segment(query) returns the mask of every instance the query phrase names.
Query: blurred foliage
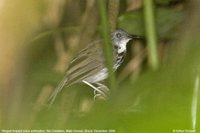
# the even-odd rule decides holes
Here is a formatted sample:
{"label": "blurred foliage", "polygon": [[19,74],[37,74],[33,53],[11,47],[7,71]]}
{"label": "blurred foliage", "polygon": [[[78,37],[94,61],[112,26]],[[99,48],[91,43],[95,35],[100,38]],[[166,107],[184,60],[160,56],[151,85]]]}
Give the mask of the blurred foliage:
{"label": "blurred foliage", "polygon": [[[159,38],[166,39],[173,37],[179,33],[174,31],[178,30],[182,23],[183,23],[184,17],[184,12],[180,10],[164,8],[160,8],[156,9],[156,19],[157,33]],[[121,27],[125,29],[128,29],[128,31],[135,34],[144,35],[145,33],[144,21],[143,14],[142,10],[137,10],[139,11],[134,11],[126,13],[119,17],[119,22],[118,20],[119,27]]]}
{"label": "blurred foliage", "polygon": [[155,3],[158,4],[169,5],[170,3],[174,4],[172,3],[184,2],[184,0],[155,0]]}
{"label": "blurred foliage", "polygon": [[[117,133],[171,133],[175,129],[179,130],[193,129],[192,122],[192,108],[193,94],[196,76],[199,75],[200,49],[199,28],[200,20],[199,15],[200,3],[198,0],[194,1],[178,0],[156,0],[157,6],[155,10],[156,16],[159,41],[159,50],[160,56],[166,57],[161,59],[161,67],[156,71],[151,71],[146,64],[148,57],[146,44],[143,42],[136,42],[135,45],[129,45],[127,60],[121,69],[126,69],[120,72],[126,77],[119,85],[117,90],[111,90],[111,96],[109,100],[105,101],[93,101],[93,90],[85,85],[81,84],[75,85],[65,89],[58,96],[52,108],[48,111],[47,104],[47,100],[51,92],[62,78],[65,70],[70,60],[77,51],[90,42],[96,39],[100,27],[98,10],[95,0],[84,1],[80,0],[76,3],[72,0],[64,1],[54,1],[33,2],[34,4],[24,1],[20,2],[16,0],[13,4],[11,1],[5,3],[10,8],[0,7],[0,11],[5,13],[0,18],[1,37],[0,40],[1,49],[0,66],[2,74],[0,78],[0,94],[1,98],[0,109],[0,127],[3,129],[115,129]],[[143,17],[142,6],[136,8],[130,5],[126,5],[126,1],[120,1],[120,15],[116,24],[120,27],[132,33],[140,35],[145,35]],[[196,133],[200,132],[200,116],[199,111],[200,103],[198,97],[197,102],[198,111],[196,117]],[[125,7],[129,7],[129,12],[126,11]],[[4,56],[2,52],[8,52]],[[132,66],[129,69],[125,66]],[[134,75],[133,79],[130,75]]]}
{"label": "blurred foliage", "polygon": [[178,0],[156,0],[156,3],[163,4],[169,4],[171,2],[176,1]]}

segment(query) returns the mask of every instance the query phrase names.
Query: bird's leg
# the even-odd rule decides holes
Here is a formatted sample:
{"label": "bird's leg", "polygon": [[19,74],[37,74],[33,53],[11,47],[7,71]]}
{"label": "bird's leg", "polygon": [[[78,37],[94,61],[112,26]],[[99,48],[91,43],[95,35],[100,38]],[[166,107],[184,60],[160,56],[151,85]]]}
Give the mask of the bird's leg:
{"label": "bird's leg", "polygon": [[96,99],[98,97],[103,96],[105,98],[109,97],[108,96],[109,88],[101,83],[97,83],[99,82],[95,83],[95,84],[99,86],[97,88],[102,91],[103,91],[105,95],[101,95],[98,91],[94,90],[94,96],[95,94],[94,99]]}
{"label": "bird's leg", "polygon": [[[95,99],[96,95],[104,95],[102,96],[106,97],[106,94],[97,87],[96,87],[90,83],[84,80],[82,82],[93,88],[94,90],[95,96],[94,97]],[[98,93],[96,93],[97,90]]]}
{"label": "bird's leg", "polygon": [[109,91],[109,88],[105,85],[101,83],[97,83],[99,82],[95,83],[101,88],[107,89],[105,90],[108,91]]}

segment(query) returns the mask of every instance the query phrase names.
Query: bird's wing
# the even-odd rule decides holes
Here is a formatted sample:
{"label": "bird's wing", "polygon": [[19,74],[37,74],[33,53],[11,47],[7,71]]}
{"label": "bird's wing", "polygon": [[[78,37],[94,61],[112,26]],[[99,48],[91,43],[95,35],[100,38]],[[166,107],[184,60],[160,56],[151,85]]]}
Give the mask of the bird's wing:
{"label": "bird's wing", "polygon": [[86,78],[94,75],[105,67],[104,62],[103,48],[102,45],[103,45],[101,40],[92,43],[85,48],[77,54],[77,55],[72,61],[69,66],[68,71],[67,69],[66,75],[68,78],[68,80],[66,84],[69,85],[80,82]]}
{"label": "bird's wing", "polygon": [[104,68],[104,58],[102,46],[102,41],[97,41],[93,43],[92,43],[85,48],[77,54],[77,55],[71,62],[66,73],[66,74],[63,79],[55,89],[52,94],[49,98],[49,103],[50,101],[49,107],[51,106],[55,99],[58,93],[63,89],[65,85],[69,86],[70,85],[80,82],[86,78],[94,75],[98,72]]}

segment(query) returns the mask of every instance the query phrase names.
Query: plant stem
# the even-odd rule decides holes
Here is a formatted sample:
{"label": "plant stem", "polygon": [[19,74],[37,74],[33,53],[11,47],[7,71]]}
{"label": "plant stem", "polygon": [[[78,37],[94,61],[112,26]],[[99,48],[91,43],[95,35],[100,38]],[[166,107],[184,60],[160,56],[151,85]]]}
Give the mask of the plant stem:
{"label": "plant stem", "polygon": [[104,42],[104,53],[106,61],[106,65],[108,69],[109,77],[110,88],[113,89],[117,88],[116,87],[116,80],[115,75],[113,69],[113,56],[111,40],[109,26],[107,13],[106,6],[106,1],[104,0],[98,0],[98,4],[100,16],[101,22],[102,31],[102,35]]}
{"label": "plant stem", "polygon": [[157,39],[155,23],[155,22],[154,5],[153,0],[144,0],[144,16],[146,29],[146,33],[148,46],[148,50],[149,64],[153,70],[156,70],[158,68],[159,64],[158,54],[157,43]]}

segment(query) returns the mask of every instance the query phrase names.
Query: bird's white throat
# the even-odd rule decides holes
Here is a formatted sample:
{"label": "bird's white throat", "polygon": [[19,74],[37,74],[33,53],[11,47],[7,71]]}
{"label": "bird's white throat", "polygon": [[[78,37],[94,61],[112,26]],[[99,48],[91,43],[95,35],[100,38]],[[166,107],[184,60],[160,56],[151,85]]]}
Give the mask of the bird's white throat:
{"label": "bird's white throat", "polygon": [[117,52],[120,53],[121,53],[127,50],[126,49],[127,43],[132,39],[126,39],[128,40],[123,40],[117,45],[119,46]]}

